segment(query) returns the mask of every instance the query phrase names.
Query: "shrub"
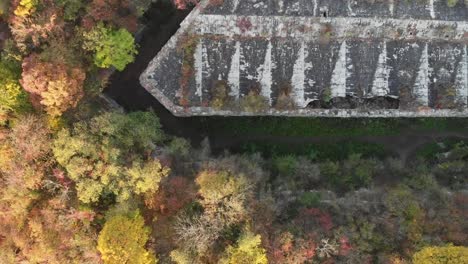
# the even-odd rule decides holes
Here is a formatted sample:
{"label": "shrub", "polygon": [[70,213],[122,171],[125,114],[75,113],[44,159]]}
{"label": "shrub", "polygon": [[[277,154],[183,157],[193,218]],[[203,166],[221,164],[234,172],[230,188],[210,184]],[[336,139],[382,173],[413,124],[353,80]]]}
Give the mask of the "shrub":
{"label": "shrub", "polygon": [[217,110],[225,109],[228,105],[230,100],[228,92],[228,86],[227,82],[223,81],[216,81],[212,90],[212,99],[210,103],[211,107],[212,107]]}
{"label": "shrub", "polygon": [[130,32],[125,29],[115,29],[105,26],[101,23],[100,23],[90,31],[84,33],[84,38],[85,40],[83,48],[86,50],[94,52],[94,64],[101,68],[108,68],[112,66],[121,71],[125,68],[127,64],[132,63],[137,52],[134,39]]}
{"label": "shrub", "polygon": [[266,98],[260,95],[255,92],[250,92],[248,95],[243,97],[240,102],[240,106],[242,110],[247,112],[256,113],[264,111],[270,107]]}
{"label": "shrub", "polygon": [[450,7],[455,7],[457,5],[458,1],[459,0],[447,0],[447,6]]}
{"label": "shrub", "polygon": [[296,105],[293,99],[289,94],[283,92],[278,96],[277,101],[275,105],[275,108],[281,110],[293,110],[296,106]]}

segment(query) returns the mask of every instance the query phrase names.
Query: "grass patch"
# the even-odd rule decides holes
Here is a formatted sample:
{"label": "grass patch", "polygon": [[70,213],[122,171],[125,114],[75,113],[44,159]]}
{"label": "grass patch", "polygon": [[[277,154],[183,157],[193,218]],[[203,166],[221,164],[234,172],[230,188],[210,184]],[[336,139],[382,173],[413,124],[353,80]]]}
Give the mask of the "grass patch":
{"label": "grass patch", "polygon": [[397,135],[409,130],[422,131],[434,131],[438,132],[451,131],[464,132],[468,131],[468,120],[459,118],[421,118],[417,119],[399,118],[391,118],[387,119],[381,118],[350,118],[346,119],[342,118],[312,118],[290,117],[234,117],[226,118],[215,117],[203,119],[203,124],[210,133],[221,133],[231,135],[253,135],[276,136],[299,137],[321,137],[370,136],[384,136]]}
{"label": "grass patch", "polygon": [[293,145],[285,143],[277,143],[273,144],[265,142],[250,142],[241,145],[237,151],[244,153],[261,153],[264,157],[293,156],[305,156],[312,160],[320,162],[321,161],[331,160],[335,161],[339,160],[343,160],[347,158],[352,154],[362,154],[363,157],[369,157],[384,158],[389,156],[393,153],[388,153],[382,145],[369,143],[355,142],[351,142],[346,142],[331,143],[309,144],[297,144]]}
{"label": "grass patch", "polygon": [[414,125],[415,129],[423,131],[450,132],[464,132],[468,131],[468,118],[420,118],[415,120],[415,124]]}
{"label": "grass patch", "polygon": [[449,151],[454,148],[455,148],[456,144],[463,142],[467,145],[468,141],[464,140],[451,139],[447,139],[440,142],[436,142],[428,144],[427,144],[422,147],[417,151],[416,156],[424,159],[431,162],[436,160],[436,155],[442,153]]}
{"label": "grass patch", "polygon": [[285,136],[354,136],[366,134],[371,135],[391,135],[399,133],[401,128],[405,127],[401,120],[397,119],[352,119],[324,118],[307,118],[285,117],[236,117],[234,118],[214,118],[206,119],[207,124],[212,123],[212,132],[222,132],[237,135],[243,135],[247,134],[252,135]]}

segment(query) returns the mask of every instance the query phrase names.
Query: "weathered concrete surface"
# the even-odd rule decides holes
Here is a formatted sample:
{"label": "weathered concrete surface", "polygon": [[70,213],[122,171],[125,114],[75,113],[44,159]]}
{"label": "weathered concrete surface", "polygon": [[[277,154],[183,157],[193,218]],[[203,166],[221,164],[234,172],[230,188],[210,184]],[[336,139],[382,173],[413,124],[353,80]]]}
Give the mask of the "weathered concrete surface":
{"label": "weathered concrete surface", "polygon": [[[468,116],[468,3],[459,0],[455,7],[448,7],[446,0],[408,1],[384,0],[379,1],[355,0],[239,0],[210,1],[204,0],[186,19],[177,33],[150,64],[140,79],[142,85],[176,115],[184,116],[197,115],[272,115],[362,117]],[[249,94],[257,98],[261,103],[254,113],[245,111],[244,102]],[[286,98],[290,103],[287,108],[280,106]]]}

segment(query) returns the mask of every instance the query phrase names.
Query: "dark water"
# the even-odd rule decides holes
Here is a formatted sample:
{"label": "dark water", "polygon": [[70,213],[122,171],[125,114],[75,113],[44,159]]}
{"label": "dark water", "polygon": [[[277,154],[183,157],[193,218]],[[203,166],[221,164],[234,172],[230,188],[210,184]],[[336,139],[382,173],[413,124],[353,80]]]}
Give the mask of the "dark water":
{"label": "dark water", "polygon": [[170,1],[159,1],[151,7],[142,19],[142,23],[146,25],[141,35],[139,42],[139,53],[136,58],[134,63],[128,65],[123,72],[116,72],[111,78],[111,82],[104,92],[127,110],[130,111],[146,110],[151,109],[158,115],[166,133],[190,139],[193,143],[198,144],[206,135],[203,128],[202,122],[202,118],[179,118],[174,116],[157,100],[142,87],[139,82],[139,76],[146,68],[149,63],[157,54],[177,30],[180,24],[191,10],[176,10]]}

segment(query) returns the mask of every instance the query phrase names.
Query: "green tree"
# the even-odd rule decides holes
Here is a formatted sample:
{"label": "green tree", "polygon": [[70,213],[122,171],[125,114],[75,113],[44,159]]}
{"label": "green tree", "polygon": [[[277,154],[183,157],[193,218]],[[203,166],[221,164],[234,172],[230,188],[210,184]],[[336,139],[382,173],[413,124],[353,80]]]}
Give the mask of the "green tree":
{"label": "green tree", "polygon": [[402,224],[400,227],[408,240],[414,243],[416,243],[422,239],[423,232],[421,222],[424,216],[424,211],[421,207],[418,201],[415,197],[411,189],[410,190],[407,186],[401,185],[389,191],[387,195],[385,200],[385,204],[389,211],[394,215],[398,217],[402,220]]}
{"label": "green tree", "polygon": [[11,1],[7,0],[0,0],[0,16],[4,15],[8,10],[9,2]]}
{"label": "green tree", "polygon": [[135,112],[128,115],[110,112],[95,117],[88,121],[82,121],[75,124],[72,129],[65,129],[59,132],[54,144],[53,151],[57,161],[66,169],[70,178],[75,181],[79,199],[86,203],[98,201],[101,195],[110,193],[115,195],[119,201],[125,201],[135,194],[141,194],[157,191],[162,178],[168,175],[169,169],[162,166],[158,160],[154,160],[150,154],[155,148],[155,143],[160,142],[163,136],[158,119],[153,113],[145,112]]}
{"label": "green tree", "polygon": [[84,33],[84,38],[85,40],[83,48],[86,50],[94,52],[94,63],[99,67],[104,68],[108,68],[113,65],[117,70],[122,71],[128,63],[132,63],[137,52],[133,36],[125,29],[115,29],[104,26],[102,23],[100,23],[90,31]]}
{"label": "green tree", "polygon": [[436,247],[426,247],[421,250],[417,252],[413,255],[413,264],[435,264],[464,263],[468,263],[468,247],[459,246],[455,246],[449,245],[450,246]]}
{"label": "green tree", "polygon": [[55,0],[55,1],[59,6],[63,7],[64,15],[64,19],[72,21],[76,19],[80,10],[85,7],[85,2],[82,0]]}
{"label": "green tree", "polygon": [[360,154],[351,154],[346,160],[339,162],[328,161],[320,164],[320,171],[331,188],[337,188],[346,191],[369,186],[373,179],[376,173],[378,163],[372,159],[363,159]]}
{"label": "green tree", "polygon": [[27,94],[20,85],[19,81],[21,69],[16,63],[12,61],[8,61],[1,59],[0,62],[0,124],[6,121],[8,115],[14,113],[23,113],[29,110],[30,106]]}
{"label": "green tree", "polygon": [[247,230],[242,233],[236,246],[229,246],[226,251],[226,255],[220,262],[223,264],[238,264],[242,263],[249,264],[266,264],[268,263],[265,249],[261,247],[261,236],[253,234],[251,231]]}
{"label": "green tree", "polygon": [[117,215],[110,218],[105,224],[99,235],[97,248],[100,252],[103,260],[105,264],[119,264],[123,263],[132,264],[148,264],[157,263],[157,260],[155,256],[145,249],[145,245],[148,240],[150,232],[149,228],[145,227],[143,217],[138,212],[134,212],[127,215]]}
{"label": "green tree", "polygon": [[293,175],[296,171],[299,165],[297,160],[295,156],[291,155],[284,155],[286,156],[281,156],[277,157],[273,160],[275,169],[280,175],[285,176],[289,176]]}

